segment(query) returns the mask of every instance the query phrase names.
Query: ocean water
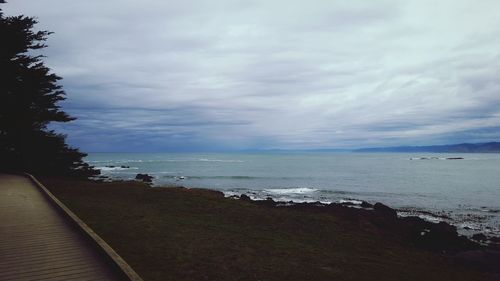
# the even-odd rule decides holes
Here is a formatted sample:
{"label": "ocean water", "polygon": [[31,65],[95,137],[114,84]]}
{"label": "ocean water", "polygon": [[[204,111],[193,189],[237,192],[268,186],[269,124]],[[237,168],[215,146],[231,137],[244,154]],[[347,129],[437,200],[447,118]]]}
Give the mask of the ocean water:
{"label": "ocean water", "polygon": [[[431,221],[446,221],[457,226],[460,232],[467,234],[482,232],[500,236],[500,154],[374,153],[323,153],[205,153],[201,154],[189,153],[178,154],[170,153],[90,153],[86,159],[88,163],[102,170],[102,174],[113,179],[133,179],[137,173],[147,173],[154,176],[154,187],[178,185],[214,189],[222,191],[228,196],[245,194],[255,199],[264,199],[270,197],[279,201],[310,202],[349,202],[358,203],[362,200],[372,203],[380,202],[398,209],[401,216],[416,215]],[[447,158],[464,158],[454,160]]]}

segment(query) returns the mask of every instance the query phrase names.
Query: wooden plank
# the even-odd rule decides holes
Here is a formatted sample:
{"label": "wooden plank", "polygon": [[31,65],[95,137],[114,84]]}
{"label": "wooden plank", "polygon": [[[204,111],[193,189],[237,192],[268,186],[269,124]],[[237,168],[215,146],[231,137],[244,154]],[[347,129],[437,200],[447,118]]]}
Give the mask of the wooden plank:
{"label": "wooden plank", "polygon": [[1,252],[6,251],[6,253],[9,249],[14,250],[17,252],[21,251],[26,248],[33,249],[38,249],[40,248],[49,249],[52,247],[57,247],[66,245],[71,244],[69,245],[74,245],[74,241],[72,241],[70,235],[65,237],[70,239],[63,239],[65,238],[61,236],[59,240],[42,240],[36,241],[29,243],[24,243],[24,241],[20,240],[15,241],[17,240],[12,241],[12,244],[0,249]]}
{"label": "wooden plank", "polygon": [[81,220],[62,203],[45,187],[35,178],[32,175],[26,174],[33,182],[37,186],[43,191],[45,195],[49,197],[54,204],[58,206],[60,211],[64,213],[67,218],[72,222],[79,227],[79,228],[87,237],[107,258],[123,275],[127,280],[134,281],[143,281],[141,277],[133,270],[123,258],[119,255],[99,236],[88,226]]}
{"label": "wooden plank", "polygon": [[[86,260],[77,253],[73,253],[73,255],[66,255],[64,256],[60,255],[52,256],[48,258],[43,260],[38,259],[26,260],[22,260],[16,262],[16,267],[23,268],[32,268],[45,265],[56,264],[64,264],[71,261],[71,262],[75,261]],[[0,264],[0,272],[5,271],[14,265],[11,263],[9,264]]]}
{"label": "wooden plank", "polygon": [[32,181],[22,176],[0,174],[0,280],[49,280],[53,281],[62,280],[123,280],[123,274],[119,272],[109,263],[108,258],[103,255],[79,228],[75,227],[72,221],[58,210],[41,188]]}
{"label": "wooden plank", "polygon": [[1,242],[0,243],[0,249],[7,248],[8,248],[14,243],[23,244],[21,245],[26,245],[43,241],[57,241],[57,240],[66,238],[70,235],[68,235],[63,231],[58,231],[60,232],[53,233],[49,233],[41,235],[35,236],[27,236],[21,237],[17,235],[11,237],[5,236],[9,239]]}
{"label": "wooden plank", "polygon": [[8,271],[0,272],[0,278],[12,276],[22,277],[23,276],[36,276],[49,275],[56,272],[61,272],[72,271],[78,269],[95,269],[94,267],[90,267],[88,261],[84,258],[80,258],[75,260],[75,259],[57,263],[48,263],[35,266],[27,268],[17,267]]}
{"label": "wooden plank", "polygon": [[33,253],[27,253],[26,255],[10,257],[0,262],[0,265],[4,265],[21,264],[24,262],[39,261],[39,262],[46,261],[50,261],[53,257],[57,257],[59,256],[63,257],[65,256],[70,257],[74,255],[81,256],[81,249],[67,248],[68,249],[63,249],[56,251],[47,252]]}

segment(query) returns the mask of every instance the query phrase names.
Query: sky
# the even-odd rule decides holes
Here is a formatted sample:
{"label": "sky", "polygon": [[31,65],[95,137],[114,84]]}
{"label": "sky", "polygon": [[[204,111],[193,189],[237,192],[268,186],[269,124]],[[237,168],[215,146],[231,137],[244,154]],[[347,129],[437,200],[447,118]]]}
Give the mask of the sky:
{"label": "sky", "polygon": [[24,14],[39,19],[37,29],[54,31],[47,42],[49,47],[43,50],[46,64],[59,76],[67,94],[63,109],[78,119],[69,123],[51,125],[58,131],[67,134],[69,144],[88,152],[163,151],[214,151],[260,149],[298,149],[351,148],[400,145],[425,145],[500,140],[500,0],[441,0],[311,1],[161,0],[94,0],[78,1],[56,0],[12,0],[2,6],[6,15]]}

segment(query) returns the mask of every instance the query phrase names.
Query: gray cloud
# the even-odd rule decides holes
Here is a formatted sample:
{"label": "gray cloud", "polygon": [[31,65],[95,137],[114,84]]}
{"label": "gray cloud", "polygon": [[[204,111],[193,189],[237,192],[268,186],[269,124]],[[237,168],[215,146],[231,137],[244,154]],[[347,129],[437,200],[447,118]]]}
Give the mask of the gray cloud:
{"label": "gray cloud", "polygon": [[427,144],[461,141],[485,141],[497,139],[500,122],[500,19],[495,13],[500,7],[498,1],[373,1],[201,1],[71,1],[55,0],[39,1],[17,0],[3,6],[7,14],[25,14],[39,17],[41,28],[53,31],[46,54],[49,66],[62,77],[68,96],[63,108],[80,119],[72,123],[55,127],[69,135],[70,142],[87,150],[179,150],[200,149],[357,147],[372,145]]}

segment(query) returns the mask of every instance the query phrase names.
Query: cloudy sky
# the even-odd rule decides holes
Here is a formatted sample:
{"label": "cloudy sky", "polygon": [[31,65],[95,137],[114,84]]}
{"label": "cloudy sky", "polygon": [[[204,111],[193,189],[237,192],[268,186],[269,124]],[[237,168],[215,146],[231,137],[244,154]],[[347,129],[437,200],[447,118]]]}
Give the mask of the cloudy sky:
{"label": "cloudy sky", "polygon": [[25,14],[39,18],[38,28],[53,31],[44,52],[48,66],[61,77],[68,98],[62,107],[79,120],[54,127],[67,134],[70,143],[87,151],[197,151],[202,150],[348,148],[374,146],[419,145],[500,140],[500,0],[438,0],[316,1],[272,0],[252,1],[144,0],[140,1],[96,0],[77,1],[57,0],[11,0],[2,7],[7,15]]}

